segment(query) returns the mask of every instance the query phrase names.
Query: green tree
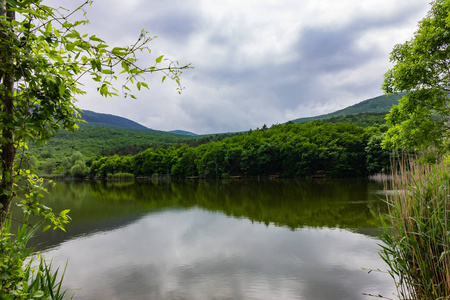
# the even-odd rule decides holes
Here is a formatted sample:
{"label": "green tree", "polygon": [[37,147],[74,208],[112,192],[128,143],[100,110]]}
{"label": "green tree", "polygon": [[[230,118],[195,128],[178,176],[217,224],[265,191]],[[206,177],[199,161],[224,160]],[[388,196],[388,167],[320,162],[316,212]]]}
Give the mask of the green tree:
{"label": "green tree", "polygon": [[47,159],[42,165],[42,171],[46,174],[52,174],[56,167],[56,163],[54,159]]}
{"label": "green tree", "polygon": [[366,153],[366,166],[369,174],[384,173],[389,173],[391,160],[391,153],[387,150],[382,148],[383,135],[374,135],[370,137],[370,138],[365,149]]}
{"label": "green tree", "polygon": [[383,146],[390,148],[404,148],[414,150],[427,150],[430,146],[437,151],[448,151],[450,130],[448,120],[450,116],[450,111],[448,94],[450,93],[450,49],[449,45],[450,39],[450,0],[436,0],[431,3],[431,8],[427,15],[419,24],[417,31],[412,39],[402,44],[396,45],[391,53],[390,60],[396,65],[385,74],[384,82],[382,87],[386,94],[394,94],[402,92],[407,92],[398,105],[394,106],[388,115],[387,120],[391,127],[386,134]]}
{"label": "green tree", "polygon": [[78,177],[79,178],[84,177],[88,174],[89,170],[89,169],[84,161],[77,160],[74,164],[70,170],[70,175],[74,177]]}
{"label": "green tree", "polygon": [[[0,147],[0,223],[2,227],[8,215],[11,202],[16,193],[13,189],[16,183],[31,180],[30,188],[35,186],[34,177],[20,169],[14,167],[19,149],[27,148],[27,143],[41,144],[46,142],[60,129],[75,130],[79,119],[79,111],[75,105],[74,96],[84,93],[79,81],[84,76],[90,76],[98,85],[97,89],[102,96],[113,96],[119,93],[113,86],[114,80],[120,80],[123,95],[135,98],[130,92],[133,84],[138,90],[149,87],[144,81],[144,74],[157,72],[162,73],[162,79],[171,78],[177,83],[179,92],[181,91],[179,76],[186,66],[179,66],[178,62],[167,59],[162,56],[156,57],[154,65],[146,67],[139,66],[136,55],[137,52],[151,52],[148,45],[154,37],[149,37],[146,31],[142,31],[134,44],[124,47],[110,47],[100,37],[80,33],[77,29],[89,21],[85,20],[70,21],[73,12],[47,6],[40,0],[0,0]],[[29,201],[24,200],[24,209],[30,212],[38,212],[42,215],[50,212],[43,209],[37,210],[32,208]],[[82,3],[76,11],[82,10],[93,1],[87,0]]]}
{"label": "green tree", "polygon": [[85,162],[85,161],[84,157],[80,151],[75,151],[71,156],[69,162],[73,165],[78,161]]}

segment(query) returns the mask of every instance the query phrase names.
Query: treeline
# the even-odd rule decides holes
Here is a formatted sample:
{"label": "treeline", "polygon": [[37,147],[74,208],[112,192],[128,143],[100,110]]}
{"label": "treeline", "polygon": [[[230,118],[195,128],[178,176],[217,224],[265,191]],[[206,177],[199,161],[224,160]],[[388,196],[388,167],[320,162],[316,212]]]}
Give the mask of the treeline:
{"label": "treeline", "polygon": [[90,176],[105,176],[117,173],[130,173],[136,176],[169,176],[173,178],[184,178],[194,176],[201,178],[226,178],[232,176],[252,177],[276,175],[282,177],[299,177],[319,175],[324,175],[334,177],[358,177],[379,172],[389,167],[389,153],[382,149],[380,145],[383,126],[376,126],[365,128],[346,123],[336,123],[310,122],[301,124],[274,125],[270,129],[265,126],[260,129],[193,147],[186,145],[163,148],[150,148],[136,155],[99,157],[93,161],[90,170]]}
{"label": "treeline", "polygon": [[194,137],[189,137],[166,133],[163,134],[150,130],[126,129],[100,126],[93,124],[80,124],[80,128],[74,131],[60,131],[47,143],[38,147],[34,145],[30,145],[30,152],[35,155],[38,160],[43,162],[50,158],[54,160],[58,166],[64,157],[68,158],[76,151],[80,151],[87,160],[94,158],[103,152],[107,154],[110,149],[126,146],[134,147],[133,152],[137,149],[145,149],[150,146],[157,147],[172,143],[185,143]]}
{"label": "treeline", "polygon": [[220,141],[226,138],[241,134],[238,132],[236,133],[225,133],[209,135],[193,136],[188,136],[187,139],[181,141],[177,143],[176,142],[172,142],[164,144],[154,145],[156,144],[144,144],[138,145],[134,144],[121,146],[107,149],[103,149],[100,153],[101,156],[108,156],[117,155],[121,156],[130,155],[135,155],[149,148],[159,148],[180,147],[183,145],[187,145],[190,147],[196,147],[207,143]]}

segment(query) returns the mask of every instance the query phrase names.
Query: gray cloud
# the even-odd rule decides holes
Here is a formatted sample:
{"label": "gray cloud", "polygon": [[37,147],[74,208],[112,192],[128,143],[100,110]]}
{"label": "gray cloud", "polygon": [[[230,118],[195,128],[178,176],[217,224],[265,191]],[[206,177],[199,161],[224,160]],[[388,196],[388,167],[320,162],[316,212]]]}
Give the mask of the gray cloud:
{"label": "gray cloud", "polygon": [[[389,53],[393,46],[412,37],[418,23],[430,6],[421,0],[372,0],[362,1],[344,0],[340,1],[318,0],[272,2],[261,1],[244,3],[233,0],[214,2],[198,0],[183,1],[97,0],[87,11],[91,24],[84,29],[88,32],[95,33],[114,44],[131,44],[143,28],[148,29],[151,35],[159,36],[149,45],[153,52],[143,63],[152,63],[155,57],[161,54],[184,63],[192,63],[196,69],[186,71],[181,78],[186,89],[181,96],[177,95],[174,84],[169,82],[161,85],[159,76],[154,74],[150,80],[151,92],[138,92],[139,102],[120,99],[108,100],[107,105],[96,93],[93,84],[86,81],[87,95],[79,98],[80,108],[127,117],[151,128],[163,130],[183,129],[199,133],[211,133],[246,130],[267,124],[280,123],[297,118],[331,112],[381,94],[380,87],[383,75],[389,69]],[[73,1],[59,0],[58,5],[74,5]]]}

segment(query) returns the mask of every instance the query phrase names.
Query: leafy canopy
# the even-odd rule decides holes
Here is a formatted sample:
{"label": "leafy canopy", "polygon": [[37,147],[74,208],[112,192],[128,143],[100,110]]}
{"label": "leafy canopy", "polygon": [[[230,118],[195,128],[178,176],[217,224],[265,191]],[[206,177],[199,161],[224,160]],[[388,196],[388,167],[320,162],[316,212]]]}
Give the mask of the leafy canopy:
{"label": "leafy canopy", "polygon": [[448,121],[450,114],[449,100],[448,96],[450,89],[450,0],[436,0],[431,3],[431,8],[427,15],[419,24],[418,29],[413,38],[405,43],[396,45],[391,53],[390,60],[396,65],[385,74],[382,89],[388,94],[408,92],[400,101],[398,105],[394,106],[388,115],[387,120],[391,127],[385,135],[384,146],[388,148],[405,148],[413,150],[425,150],[431,147],[440,152],[448,150],[450,130]]}
{"label": "leafy canopy", "polygon": [[[34,267],[31,263],[25,266],[24,260],[30,253],[25,247],[28,229],[27,225],[23,225],[21,232],[13,241],[8,220],[12,200],[17,197],[17,203],[24,213],[24,223],[28,224],[29,215],[36,215],[50,222],[43,230],[60,228],[64,230],[64,225],[69,222],[68,209],[57,213],[50,208],[42,204],[41,199],[47,191],[43,185],[43,180],[26,169],[23,158],[29,142],[39,145],[46,142],[60,129],[74,129],[79,118],[79,111],[75,105],[75,96],[84,93],[80,81],[81,77],[90,76],[98,85],[98,91],[103,97],[118,95],[118,91],[111,83],[120,80],[124,95],[132,97],[130,86],[135,85],[138,90],[149,87],[144,81],[145,73],[162,72],[162,81],[169,77],[177,82],[179,93],[181,89],[179,78],[181,70],[190,66],[179,66],[177,62],[166,59],[163,55],[156,57],[153,64],[149,66],[141,66],[137,59],[137,52],[151,53],[147,45],[153,39],[143,30],[134,44],[123,47],[109,47],[104,40],[94,35],[81,34],[77,29],[80,25],[86,24],[88,20],[70,21],[75,12],[83,11],[85,6],[92,4],[90,0],[85,1],[74,11],[68,11],[62,8],[58,9],[44,5],[42,0],[0,0],[0,238],[0,299],[62,299],[65,293],[60,294],[60,283],[55,283],[58,275],[50,271],[50,267],[42,259],[40,266]],[[71,170],[76,177],[88,171],[83,161],[77,160]]]}
{"label": "leafy canopy", "polygon": [[[122,47],[111,47],[103,40],[95,35],[82,34],[76,29],[89,21],[83,20],[71,21],[76,12],[84,12],[85,7],[92,4],[91,0],[83,1],[75,11],[45,6],[42,0],[0,0],[0,155],[0,223],[2,225],[8,213],[11,201],[16,194],[15,189],[19,182],[25,183],[29,181],[34,184],[37,180],[30,172],[26,172],[18,162],[22,152],[27,149],[27,143],[41,144],[46,142],[60,129],[74,129],[79,118],[79,111],[75,104],[75,96],[85,93],[80,82],[81,77],[90,76],[98,85],[98,90],[101,95],[106,97],[120,94],[112,83],[118,82],[124,96],[136,97],[131,93],[131,87],[135,86],[138,90],[149,87],[144,80],[145,73],[161,72],[163,82],[167,78],[173,79],[177,84],[179,93],[182,89],[179,78],[183,69],[190,65],[181,66],[163,55],[156,57],[151,65],[143,67],[136,57],[141,52],[152,54],[148,44],[154,39],[143,30],[134,44]],[[47,216],[52,212],[42,207],[29,208],[30,201],[23,199],[25,210]]]}

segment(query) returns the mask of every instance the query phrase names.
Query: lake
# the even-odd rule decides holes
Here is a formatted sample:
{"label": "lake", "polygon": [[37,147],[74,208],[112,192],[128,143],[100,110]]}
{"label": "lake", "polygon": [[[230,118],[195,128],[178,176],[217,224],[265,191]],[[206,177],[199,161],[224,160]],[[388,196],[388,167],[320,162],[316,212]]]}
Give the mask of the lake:
{"label": "lake", "polygon": [[70,207],[72,220],[66,231],[48,231],[33,238],[32,243],[56,265],[68,265],[63,284],[76,299],[373,299],[368,294],[394,298],[395,286],[388,274],[371,270],[387,270],[377,253],[380,230],[380,214],[386,209],[383,201],[383,183],[363,179],[327,180],[302,179],[293,180],[181,181],[168,181],[132,183],[57,182],[57,186],[50,188],[51,196],[45,201],[57,211]]}

